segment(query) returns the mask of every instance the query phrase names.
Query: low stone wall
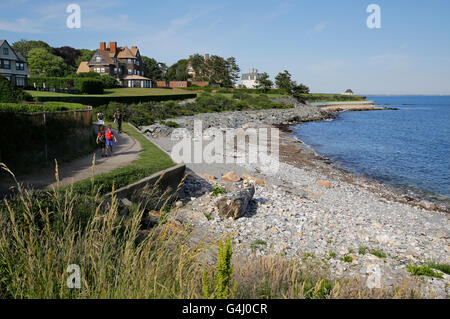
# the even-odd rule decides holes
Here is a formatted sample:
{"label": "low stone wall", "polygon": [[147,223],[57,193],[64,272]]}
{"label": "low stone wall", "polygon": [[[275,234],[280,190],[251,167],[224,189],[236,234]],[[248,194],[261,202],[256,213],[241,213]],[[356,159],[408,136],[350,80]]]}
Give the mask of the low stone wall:
{"label": "low stone wall", "polygon": [[[118,199],[125,198],[130,198],[137,192],[147,188],[151,188],[156,186],[164,190],[170,190],[164,195],[172,195],[177,189],[184,177],[186,168],[185,164],[178,164],[178,165],[156,173],[137,182],[126,186],[115,191],[114,194]],[[112,192],[109,196],[113,196]]]}

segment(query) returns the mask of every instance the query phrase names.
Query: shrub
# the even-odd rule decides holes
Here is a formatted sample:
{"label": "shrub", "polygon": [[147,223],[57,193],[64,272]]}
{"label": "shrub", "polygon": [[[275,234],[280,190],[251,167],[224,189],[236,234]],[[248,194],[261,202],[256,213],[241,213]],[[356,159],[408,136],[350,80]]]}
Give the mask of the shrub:
{"label": "shrub", "polygon": [[0,74],[0,102],[11,103],[15,103],[23,101],[24,95],[21,89],[17,88],[7,80],[4,76]]}
{"label": "shrub", "polygon": [[106,89],[113,88],[117,88],[119,85],[119,83],[117,79],[109,75],[104,75],[100,76],[100,79],[103,83],[103,87]]}
{"label": "shrub", "polygon": [[88,94],[103,94],[104,92],[104,85],[102,81],[101,80],[93,79],[85,78],[87,79],[81,79],[76,81],[75,84],[75,88],[79,90],[81,93]]}
{"label": "shrub", "polygon": [[365,255],[368,249],[368,248],[364,246],[360,246],[362,247],[359,247],[358,252],[360,255]]}
{"label": "shrub", "polygon": [[425,276],[437,278],[443,278],[443,275],[434,271],[431,267],[427,266],[422,266],[406,265],[408,272],[415,276]]}
{"label": "shrub", "polygon": [[226,194],[227,192],[225,188],[225,187],[219,185],[215,185],[212,190],[211,195],[213,196],[217,196],[221,194]]}
{"label": "shrub", "polygon": [[450,275],[450,266],[449,264],[445,264],[433,262],[429,262],[431,263],[428,263],[428,266],[434,269],[435,269],[439,270],[448,275]]}
{"label": "shrub", "polygon": [[233,267],[231,263],[232,259],[232,251],[231,240],[229,236],[225,242],[219,242],[218,257],[216,269],[215,288],[215,292],[217,299],[223,299],[232,298],[233,293],[232,289],[233,271]]}
{"label": "shrub", "polygon": [[386,254],[381,250],[377,249],[372,249],[371,251],[370,249],[370,254],[371,254],[379,258],[386,258]]}

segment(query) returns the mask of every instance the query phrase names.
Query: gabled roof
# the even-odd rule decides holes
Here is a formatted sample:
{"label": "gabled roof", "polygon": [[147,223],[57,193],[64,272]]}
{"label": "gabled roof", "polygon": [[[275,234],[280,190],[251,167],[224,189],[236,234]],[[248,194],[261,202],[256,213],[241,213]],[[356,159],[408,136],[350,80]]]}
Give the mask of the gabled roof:
{"label": "gabled roof", "polygon": [[130,50],[134,56],[137,56],[138,50],[138,48],[136,47],[132,47]]}
{"label": "gabled roof", "polygon": [[120,50],[117,56],[117,58],[122,58],[120,59],[127,58],[136,58],[136,54],[132,54],[134,53],[127,47],[120,47],[119,50]]}
{"label": "gabled roof", "polygon": [[0,47],[3,46],[4,43],[6,43],[12,51],[16,57],[20,62],[24,62],[27,63],[27,61],[20,53],[15,51],[12,47],[7,41],[8,40],[0,40]]}
{"label": "gabled roof", "polygon": [[352,93],[354,92],[350,89],[348,89],[344,92],[347,93]]}
{"label": "gabled roof", "polygon": [[110,65],[114,64],[114,62],[113,57],[111,57],[108,51],[104,51],[100,49],[97,49],[97,50],[92,57],[88,64],[89,65],[98,65],[98,64],[94,59],[96,55],[100,55],[102,58],[104,62],[102,65]]}
{"label": "gabled roof", "polygon": [[77,73],[83,73],[90,72],[89,65],[88,67],[88,62],[86,61],[82,61],[84,62],[81,62],[77,70]]}

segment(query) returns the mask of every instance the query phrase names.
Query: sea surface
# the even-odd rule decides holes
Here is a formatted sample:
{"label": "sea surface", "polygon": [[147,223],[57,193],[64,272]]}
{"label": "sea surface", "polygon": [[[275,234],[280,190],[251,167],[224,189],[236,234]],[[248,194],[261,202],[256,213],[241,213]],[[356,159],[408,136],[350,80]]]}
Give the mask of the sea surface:
{"label": "sea surface", "polygon": [[450,197],[450,96],[367,96],[368,99],[374,101],[376,105],[398,108],[399,110],[365,111],[359,112],[344,112],[339,114],[335,120],[305,123],[293,126],[293,133],[301,140],[310,146],[319,154],[332,160],[335,165],[357,175],[374,179],[398,187],[427,199],[448,201]]}

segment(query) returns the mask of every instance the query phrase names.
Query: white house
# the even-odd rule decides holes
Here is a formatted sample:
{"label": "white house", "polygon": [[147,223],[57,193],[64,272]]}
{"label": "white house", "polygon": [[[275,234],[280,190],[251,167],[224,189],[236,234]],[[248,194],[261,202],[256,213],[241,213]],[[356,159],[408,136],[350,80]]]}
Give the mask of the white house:
{"label": "white house", "polygon": [[25,59],[20,53],[16,53],[9,44],[6,40],[0,40],[0,73],[5,77],[12,83],[17,86],[25,86],[27,82],[28,71],[28,67],[27,63]]}
{"label": "white house", "polygon": [[250,70],[249,69],[249,73],[242,74],[241,85],[244,87],[249,88],[251,89],[256,88],[256,80],[261,77],[262,74],[257,72],[259,71],[258,70],[254,68]]}
{"label": "white house", "polygon": [[352,90],[351,89],[347,89],[343,94],[344,95],[353,95],[354,94]]}

